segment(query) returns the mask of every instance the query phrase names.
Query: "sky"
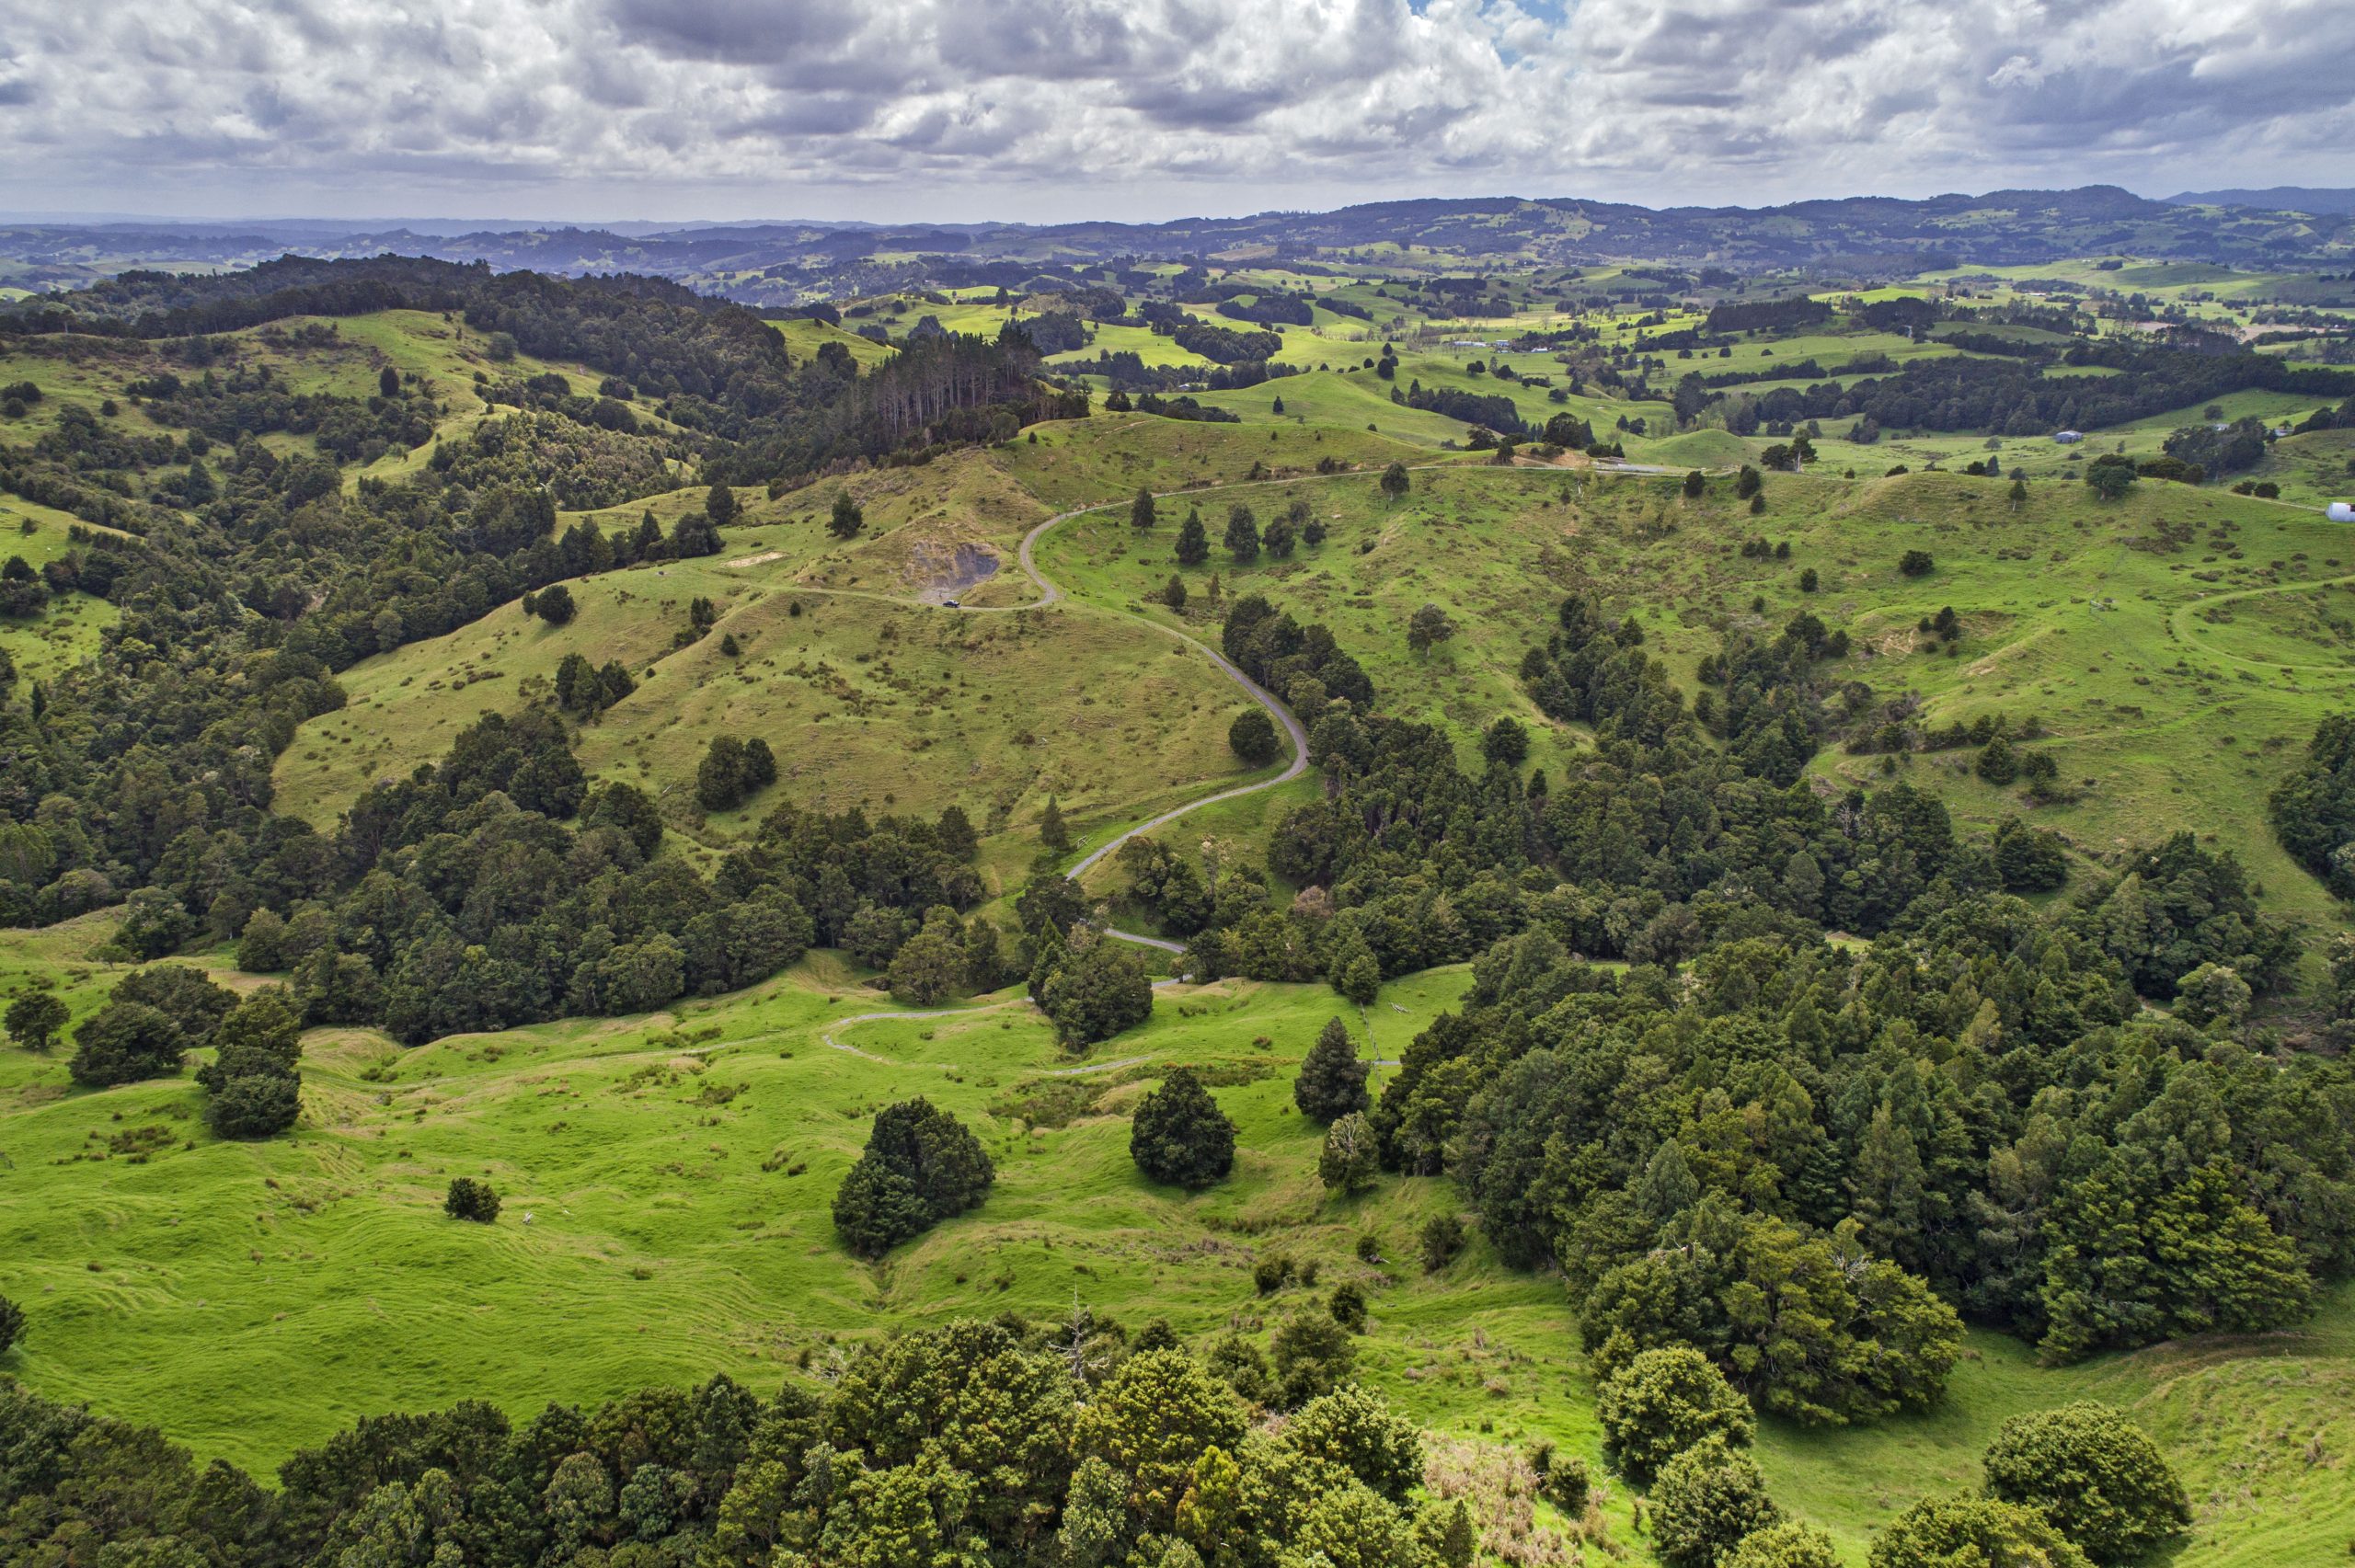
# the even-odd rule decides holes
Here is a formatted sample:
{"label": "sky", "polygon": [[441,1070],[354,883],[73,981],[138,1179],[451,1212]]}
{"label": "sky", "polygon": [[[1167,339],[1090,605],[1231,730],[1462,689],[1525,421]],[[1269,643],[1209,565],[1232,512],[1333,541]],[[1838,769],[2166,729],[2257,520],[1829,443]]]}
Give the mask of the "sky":
{"label": "sky", "polygon": [[2355,185],[2355,0],[0,0],[0,212],[169,216],[607,220],[1131,221],[1305,209],[1413,196],[1577,196],[1663,206],[2111,183],[2154,196],[2228,186]]}

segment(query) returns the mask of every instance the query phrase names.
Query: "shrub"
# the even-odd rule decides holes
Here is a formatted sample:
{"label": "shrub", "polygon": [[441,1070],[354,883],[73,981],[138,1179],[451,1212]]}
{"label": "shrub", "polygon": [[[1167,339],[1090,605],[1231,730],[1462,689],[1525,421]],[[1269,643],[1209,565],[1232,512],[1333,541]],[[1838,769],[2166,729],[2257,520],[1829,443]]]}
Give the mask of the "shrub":
{"label": "shrub", "polygon": [[1956,1564],[2028,1568],[2090,1568],[2090,1560],[2039,1510],[1991,1498],[1969,1495],[1944,1499],[1924,1499],[1895,1517],[1875,1538],[1868,1555],[1869,1568],[1953,1568]]}
{"label": "shrub", "polygon": [[1540,1493],[1574,1521],[1584,1516],[1592,1495],[1592,1477],[1586,1460],[1580,1457],[1558,1457],[1549,1451],[1545,1457],[1545,1462],[1540,1467]]}
{"label": "shrub", "polygon": [[1239,1333],[1230,1333],[1212,1344],[1205,1362],[1212,1373],[1225,1382],[1243,1400],[1255,1406],[1266,1403],[1274,1392],[1274,1383],[1268,1357],[1251,1338]]}
{"label": "shrub", "polygon": [[1310,1310],[1294,1313],[1278,1327],[1271,1338],[1271,1353],[1278,1401],[1286,1408],[1296,1408],[1334,1391],[1353,1374],[1355,1351],[1349,1333],[1328,1313]]}
{"label": "shrub", "polygon": [[456,1177],[450,1182],[445,1197],[444,1212],[453,1219],[485,1224],[495,1222],[500,1208],[500,1198],[488,1183],[466,1177]]}
{"label": "shrub", "polygon": [[567,624],[576,617],[577,606],[569,589],[563,583],[557,583],[539,591],[525,607],[528,612],[535,614],[548,625],[557,627]]}
{"label": "shrub", "polygon": [[2097,1402],[2076,1402],[2058,1408],[2017,1416],[2006,1422],[1984,1457],[1989,1494],[2000,1500],[2038,1508],[2095,1562],[2114,1563],[2138,1559],[2189,1524],[2190,1513],[2184,1488],[2153,1441],[2118,1411]]}
{"label": "shrub", "polygon": [[1425,1273],[1435,1273],[1446,1268],[1464,1248],[1465,1237],[1462,1220],[1456,1216],[1441,1215],[1428,1219],[1420,1231],[1420,1248]]}
{"label": "shrub", "polygon": [[1130,1151],[1138,1169],[1152,1180],[1196,1190],[1210,1186],[1228,1174],[1234,1163],[1235,1127],[1191,1070],[1178,1067],[1167,1075],[1161,1088],[1144,1096],[1133,1117]]}
{"label": "shrub", "polygon": [[1423,1478],[1422,1441],[1415,1426],[1393,1413],[1379,1396],[1354,1385],[1312,1400],[1286,1423],[1280,1440],[1286,1450],[1315,1462],[1315,1469],[1345,1471],[1373,1492],[1393,1503],[1403,1503]]}
{"label": "shrub", "polygon": [[1363,1290],[1354,1283],[1345,1282],[1335,1288],[1328,1303],[1328,1309],[1334,1320],[1352,1334],[1362,1334],[1365,1331],[1368,1312],[1368,1304]]}
{"label": "shrub", "polygon": [[1900,573],[1908,578],[1917,578],[1928,575],[1935,569],[1934,558],[1930,552],[1913,548],[1903,553],[1899,563]]}
{"label": "shrub", "polygon": [[1690,1347],[1671,1346],[1641,1352],[1604,1381],[1598,1392],[1597,1413],[1605,1452],[1623,1471],[1639,1483],[1649,1480],[1678,1454],[1710,1437],[1721,1438],[1730,1447],[1748,1447],[1754,1438],[1755,1420],[1749,1403],[1706,1356]]}
{"label": "shrub", "polygon": [[213,1091],[204,1109],[208,1124],[216,1136],[231,1139],[257,1139],[270,1137],[293,1126],[300,1114],[300,1082],[293,1075],[252,1074],[227,1079]]}
{"label": "shrub", "polygon": [[1779,1522],[1779,1511],[1768,1496],[1763,1473],[1748,1456],[1714,1436],[1679,1454],[1663,1468],[1650,1492],[1655,1549],[1670,1568],[1717,1568],[1749,1534]]}
{"label": "shrub", "polygon": [[1292,1282],[1294,1276],[1294,1265],[1289,1254],[1276,1253],[1259,1259],[1254,1266],[1255,1286],[1259,1295],[1273,1295]]}
{"label": "shrub", "polygon": [[25,1322],[24,1314],[15,1302],[4,1296],[0,1296],[0,1356],[4,1356],[22,1337]]}
{"label": "shrub", "polygon": [[1720,1568],[1844,1568],[1843,1561],[1831,1537],[1815,1527],[1793,1520],[1763,1528],[1744,1537],[1730,1555],[1721,1560]]}

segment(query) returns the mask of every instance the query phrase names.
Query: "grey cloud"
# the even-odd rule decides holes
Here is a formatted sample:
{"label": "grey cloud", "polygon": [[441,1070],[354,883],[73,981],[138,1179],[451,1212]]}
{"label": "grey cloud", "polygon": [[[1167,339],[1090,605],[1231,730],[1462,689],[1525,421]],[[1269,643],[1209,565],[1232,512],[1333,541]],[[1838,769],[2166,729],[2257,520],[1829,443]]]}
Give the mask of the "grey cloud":
{"label": "grey cloud", "polygon": [[1408,194],[1580,194],[1670,203],[2119,180],[2146,189],[2207,183],[2345,183],[2343,109],[2355,98],[2355,6],[2331,0],[1709,0],[1560,6],[1522,0],[100,0],[28,11],[0,47],[0,206],[124,205],[144,191],[230,212],[467,199],[509,201],[528,183],[541,210],[679,215],[708,200],[718,215],[849,207],[864,216],[971,216],[1158,215],[1365,200]]}

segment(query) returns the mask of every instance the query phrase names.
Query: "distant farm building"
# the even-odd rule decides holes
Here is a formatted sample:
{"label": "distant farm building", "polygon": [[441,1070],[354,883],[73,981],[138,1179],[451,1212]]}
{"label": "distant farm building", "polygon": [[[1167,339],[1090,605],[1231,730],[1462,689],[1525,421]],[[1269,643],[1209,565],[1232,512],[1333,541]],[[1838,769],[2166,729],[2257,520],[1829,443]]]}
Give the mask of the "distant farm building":
{"label": "distant farm building", "polygon": [[2328,520],[2337,522],[2355,522],[2355,503],[2341,501],[2330,503],[2327,507],[2326,515]]}
{"label": "distant farm building", "polygon": [[2064,429],[2054,433],[2051,439],[2058,444],[2074,444],[2081,441],[2085,439],[2082,432],[2072,429]]}

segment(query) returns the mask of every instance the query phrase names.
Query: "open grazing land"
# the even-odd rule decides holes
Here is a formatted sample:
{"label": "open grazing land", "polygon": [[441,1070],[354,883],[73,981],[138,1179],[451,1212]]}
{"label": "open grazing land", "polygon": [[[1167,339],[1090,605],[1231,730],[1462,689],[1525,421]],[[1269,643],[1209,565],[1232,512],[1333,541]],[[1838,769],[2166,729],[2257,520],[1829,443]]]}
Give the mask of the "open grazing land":
{"label": "open grazing land", "polygon": [[0,1562],[50,1564],[1371,1568],[2059,1568],[2324,1563],[2355,1541],[2355,307],[2322,217],[2257,256],[2240,208],[2170,207],[2131,246],[2080,243],[2047,212],[1946,217],[1936,250],[1853,215],[1839,245],[1700,264],[1666,212],[1647,247],[1518,209],[1467,230],[1393,217],[1183,243],[1117,236],[696,254],[666,277],[386,254],[137,271],[84,258],[0,315]]}

